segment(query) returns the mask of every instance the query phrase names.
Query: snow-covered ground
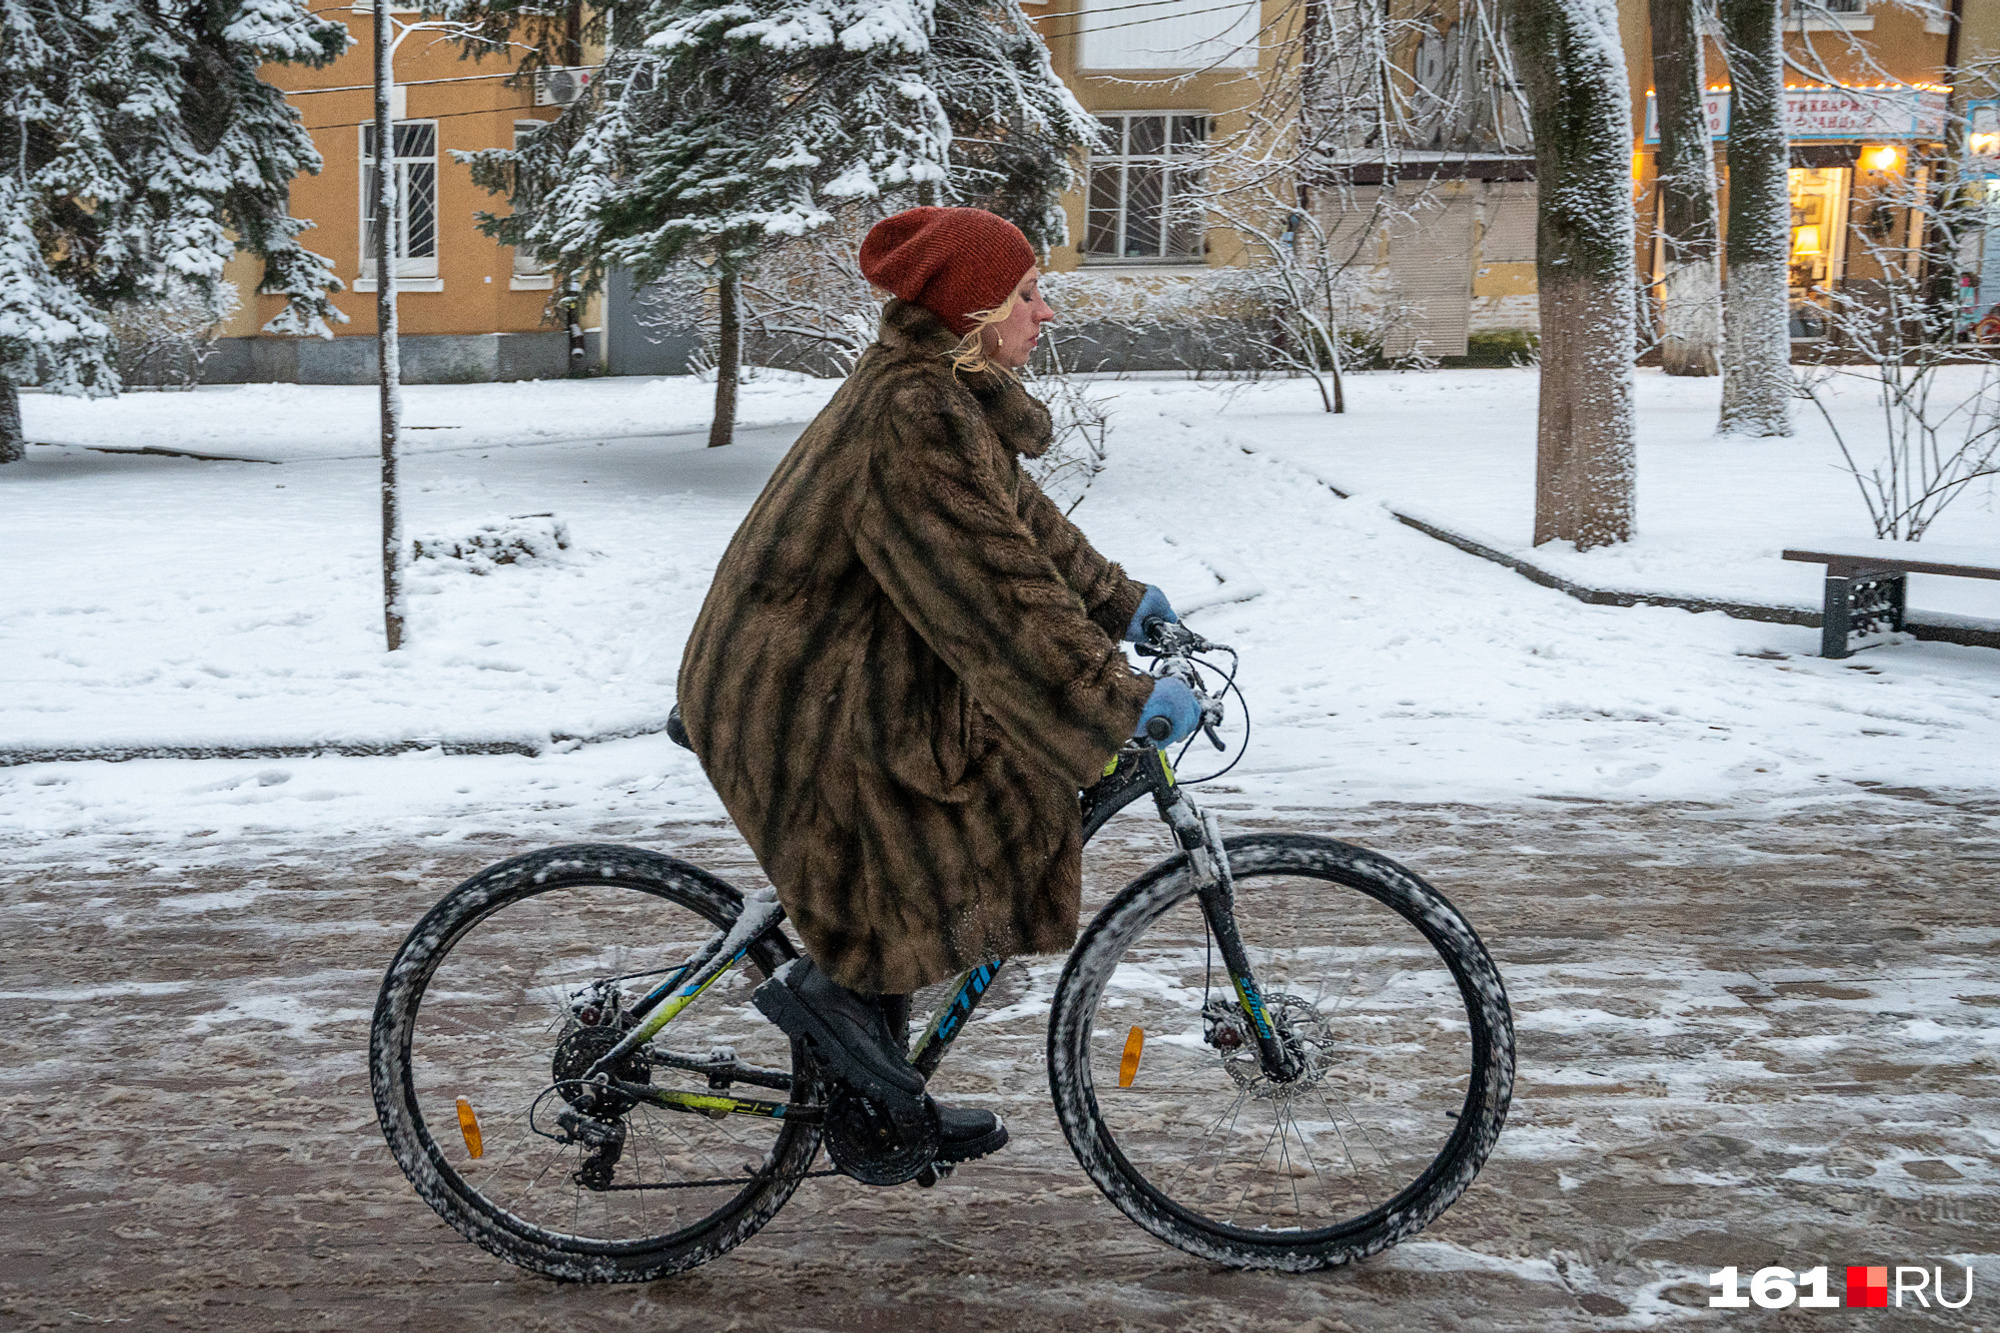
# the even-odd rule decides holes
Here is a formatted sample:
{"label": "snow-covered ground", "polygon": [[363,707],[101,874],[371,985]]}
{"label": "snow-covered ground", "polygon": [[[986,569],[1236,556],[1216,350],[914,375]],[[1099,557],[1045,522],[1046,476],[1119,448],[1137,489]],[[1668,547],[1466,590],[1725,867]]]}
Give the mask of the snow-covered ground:
{"label": "snow-covered ground", "polygon": [[[448,561],[414,565],[410,648],[381,651],[371,388],[255,386],[94,402],[28,396],[29,461],[0,471],[0,522],[10,579],[0,607],[0,740],[15,745],[276,744],[587,735],[657,723],[671,702],[680,648],[725,541],[797,427],[753,426],[726,452],[702,447],[708,387],[687,379],[410,388],[411,455],[406,466],[411,534],[459,535],[494,517],[553,511],[577,542],[562,560],[477,573]],[[1109,465],[1075,515],[1098,544],[1196,614],[1202,632],[1238,646],[1257,729],[1248,759],[1225,781],[1253,805],[1568,795],[1731,798],[1834,788],[1852,782],[1987,788],[2000,747],[2000,652],[1930,643],[1896,644],[1839,664],[1816,658],[1817,631],[1664,609],[1587,607],[1399,525],[1376,499],[1420,510],[1508,545],[1524,545],[1530,510],[1535,377],[1526,371],[1354,376],[1347,417],[1326,417],[1306,383],[1202,384],[1156,378],[1097,383],[1114,412]],[[689,757],[656,736],[532,758],[323,759],[205,765],[197,782],[175,764],[25,766],[0,771],[0,804],[16,827],[206,829],[279,824],[444,831],[458,808],[548,809],[715,811]],[[1594,582],[1814,602],[1818,570],[1776,559],[1785,543],[1870,535],[1859,500],[1810,421],[1793,441],[1716,441],[1707,436],[1716,383],[1641,377],[1640,539],[1624,549],[1560,556]],[[817,410],[833,383],[766,374],[745,395],[746,423],[798,422]],[[1912,591],[1919,606],[2000,617],[2000,586],[1933,579]],[[1977,543],[1993,529],[1992,491],[1970,493],[1934,530],[1938,542]],[[168,447],[280,460],[277,465],[92,452],[87,446]]]}

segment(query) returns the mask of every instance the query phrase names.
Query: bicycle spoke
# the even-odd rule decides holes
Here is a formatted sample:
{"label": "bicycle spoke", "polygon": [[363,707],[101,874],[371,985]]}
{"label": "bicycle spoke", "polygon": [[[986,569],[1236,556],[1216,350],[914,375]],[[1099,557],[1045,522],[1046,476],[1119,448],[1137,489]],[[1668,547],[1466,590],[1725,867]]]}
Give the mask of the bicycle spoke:
{"label": "bicycle spoke", "polygon": [[[1268,1018],[1296,1063],[1286,1082],[1266,1075],[1256,1038],[1227,985],[1209,986],[1211,932],[1184,878],[1159,884],[1156,905],[1115,936],[1119,953],[1100,962],[1085,1043],[1095,1082],[1106,1089],[1116,1078],[1131,1027],[1149,1034],[1129,1087],[1094,1101],[1094,1118],[1120,1153],[1115,1171],[1144,1189],[1113,1196],[1129,1214],[1171,1239],[1183,1228],[1206,1228],[1199,1252],[1208,1253],[1220,1235],[1298,1234],[1304,1246],[1314,1238],[1390,1224],[1384,1207],[1453,1144],[1458,1124],[1436,1110],[1462,1104],[1473,1051],[1463,995],[1415,917],[1315,876],[1263,870],[1248,859],[1239,865],[1231,911]],[[1170,1201],[1177,1213],[1157,1215],[1146,1199]],[[1056,1023],[1063,1028],[1070,997],[1059,994]]]}

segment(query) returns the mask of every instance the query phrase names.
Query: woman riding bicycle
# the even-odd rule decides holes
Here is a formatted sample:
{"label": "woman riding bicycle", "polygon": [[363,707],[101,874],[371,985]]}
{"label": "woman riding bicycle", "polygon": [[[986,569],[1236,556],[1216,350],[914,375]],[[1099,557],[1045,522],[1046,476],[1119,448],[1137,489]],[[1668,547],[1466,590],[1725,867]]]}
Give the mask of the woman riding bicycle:
{"label": "woman riding bicycle", "polygon": [[[894,1112],[923,1104],[924,1078],[904,1056],[909,992],[987,960],[1068,949],[1077,935],[1082,837],[1077,795],[1153,716],[1169,718],[1176,739],[1195,727],[1200,709],[1185,684],[1132,670],[1117,642],[1154,615],[1175,619],[1165,597],[1099,555],[1020,467],[1051,444],[1051,415],[1017,380],[1052,309],[1041,299],[1033,250],[1017,227],[977,208],[915,208],[878,223],[863,241],[859,265],[871,283],[890,292],[877,340],[778,467],[726,551],[682,659],[678,703],[694,751],[773,884],[809,955],[758,990],[756,1006],[792,1037],[808,1041],[833,1077]],[[941,1109],[943,1162],[996,1151],[1007,1132],[990,1112]]]}

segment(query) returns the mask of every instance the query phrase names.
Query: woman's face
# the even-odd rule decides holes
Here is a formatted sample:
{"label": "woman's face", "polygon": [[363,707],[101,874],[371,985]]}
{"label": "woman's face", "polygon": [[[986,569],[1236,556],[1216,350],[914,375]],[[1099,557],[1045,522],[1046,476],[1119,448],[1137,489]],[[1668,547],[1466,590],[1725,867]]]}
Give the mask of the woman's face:
{"label": "woman's face", "polygon": [[1054,319],[1056,314],[1039,293],[1039,269],[1032,266],[1015,290],[1018,299],[1008,317],[983,329],[982,348],[988,360],[1010,369],[1022,369],[1028,364],[1036,342],[1040,326]]}

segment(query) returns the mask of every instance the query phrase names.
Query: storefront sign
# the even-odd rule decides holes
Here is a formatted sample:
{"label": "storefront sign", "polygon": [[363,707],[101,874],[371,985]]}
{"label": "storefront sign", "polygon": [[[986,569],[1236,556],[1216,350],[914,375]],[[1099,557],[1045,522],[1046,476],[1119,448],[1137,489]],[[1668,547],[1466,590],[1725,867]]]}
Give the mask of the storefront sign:
{"label": "storefront sign", "polygon": [[[1942,137],[1947,95],[1943,92],[1916,89],[1796,88],[1784,92],[1784,120],[1787,137],[1792,141],[1841,140],[1937,139]],[[1731,92],[1713,91],[1703,94],[1702,108],[1712,139],[1727,139],[1730,121]],[[1655,95],[1648,93],[1643,141],[1650,144],[1659,142]]]}

